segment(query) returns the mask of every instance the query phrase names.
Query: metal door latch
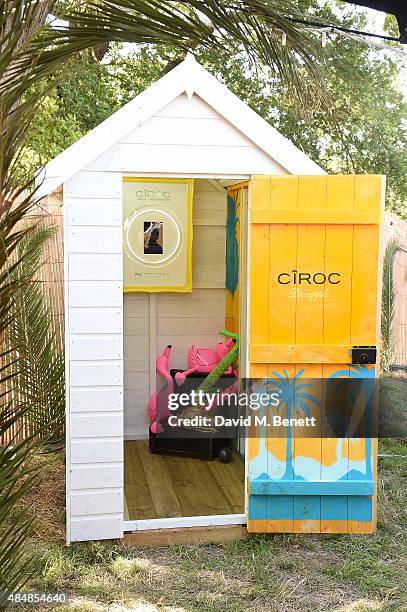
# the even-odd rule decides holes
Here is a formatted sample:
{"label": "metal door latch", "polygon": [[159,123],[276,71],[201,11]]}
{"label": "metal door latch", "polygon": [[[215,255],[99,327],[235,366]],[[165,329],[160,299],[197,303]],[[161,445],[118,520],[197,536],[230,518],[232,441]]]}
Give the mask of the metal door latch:
{"label": "metal door latch", "polygon": [[353,346],[352,349],[352,364],[376,364],[377,352],[376,346]]}

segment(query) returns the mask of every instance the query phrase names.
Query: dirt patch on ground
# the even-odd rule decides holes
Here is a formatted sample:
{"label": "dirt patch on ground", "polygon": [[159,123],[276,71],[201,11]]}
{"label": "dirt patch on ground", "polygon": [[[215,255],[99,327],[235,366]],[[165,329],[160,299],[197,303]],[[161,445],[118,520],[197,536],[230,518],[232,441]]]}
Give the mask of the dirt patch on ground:
{"label": "dirt patch on ground", "polygon": [[63,452],[43,454],[37,453],[32,460],[36,467],[40,467],[40,481],[38,485],[31,488],[29,492],[24,498],[24,506],[28,507],[35,517],[34,530],[33,536],[36,541],[45,541],[48,543],[63,543],[65,539],[65,457]]}

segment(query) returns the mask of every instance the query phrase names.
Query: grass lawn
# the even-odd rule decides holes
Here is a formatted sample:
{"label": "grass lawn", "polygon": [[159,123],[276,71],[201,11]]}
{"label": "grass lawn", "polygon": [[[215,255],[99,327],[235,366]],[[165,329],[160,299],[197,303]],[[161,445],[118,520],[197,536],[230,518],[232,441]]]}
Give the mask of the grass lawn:
{"label": "grass lawn", "polygon": [[63,545],[63,511],[64,497],[62,460],[47,468],[49,473],[43,482],[43,488],[33,492],[30,500],[38,517],[38,531],[29,548],[39,553],[39,575],[29,586],[38,590],[69,590],[72,602],[63,609],[67,612],[136,610],[142,612],[165,611],[234,612],[270,610],[281,611],[325,611],[358,612],[368,610],[388,610],[407,611],[407,444],[393,441],[382,441],[380,451],[384,456],[379,461],[379,520],[377,533],[372,536],[283,535],[253,536],[246,540],[220,545],[197,545],[150,549],[125,548],[116,543],[96,543],[76,544],[68,548]]}

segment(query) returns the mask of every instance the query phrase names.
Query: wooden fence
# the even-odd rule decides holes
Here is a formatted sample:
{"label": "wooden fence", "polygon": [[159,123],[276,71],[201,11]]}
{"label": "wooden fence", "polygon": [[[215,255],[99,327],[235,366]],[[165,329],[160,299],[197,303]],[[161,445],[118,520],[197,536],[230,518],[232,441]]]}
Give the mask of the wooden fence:
{"label": "wooden fence", "polygon": [[44,250],[43,262],[39,272],[38,279],[43,283],[44,293],[53,313],[54,321],[54,325],[61,348],[63,350],[64,338],[64,269],[63,246],[63,219],[62,192],[47,197],[42,201],[41,205],[36,212],[41,212],[44,216],[43,226],[56,228],[56,234],[48,241]]}
{"label": "wooden fence", "polygon": [[[37,280],[42,283],[45,297],[50,307],[54,321],[57,341],[61,350],[63,350],[64,342],[64,299],[63,224],[62,191],[44,199],[34,208],[25,223],[30,224],[40,221],[42,227],[52,227],[57,229],[55,235],[47,241],[43,253],[41,266],[36,276]],[[29,435],[29,428],[26,419],[22,419],[13,425],[0,440],[1,445],[9,442],[18,443]],[[6,383],[3,388],[8,402],[19,403],[18,389],[8,388]]]}
{"label": "wooden fence", "polygon": [[392,361],[394,365],[407,368],[407,222],[392,214],[386,212],[385,217],[385,226],[384,230],[385,238],[385,244],[390,240],[395,239],[402,250],[399,251],[395,258],[393,270],[393,277],[395,292],[395,311],[393,325],[394,353]]}

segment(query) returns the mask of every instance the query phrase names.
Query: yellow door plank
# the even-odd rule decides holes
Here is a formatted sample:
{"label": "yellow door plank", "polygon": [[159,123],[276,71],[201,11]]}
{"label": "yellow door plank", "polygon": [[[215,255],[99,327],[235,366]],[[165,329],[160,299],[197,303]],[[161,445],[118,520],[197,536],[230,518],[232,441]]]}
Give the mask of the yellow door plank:
{"label": "yellow door plank", "polygon": [[298,207],[298,214],[305,210],[311,210],[313,209],[324,210],[326,207],[327,189],[327,176],[299,176]]}
{"label": "yellow door plank", "polygon": [[299,176],[289,176],[271,177],[270,186],[270,209],[296,209],[298,206]]}
{"label": "yellow door plank", "polygon": [[333,175],[328,177],[326,183],[327,191],[326,208],[329,209],[345,210],[354,208],[355,188],[355,175]]}
{"label": "yellow door plank", "polygon": [[[330,289],[324,303],[324,343],[351,343],[351,324],[353,248],[354,226],[331,225],[326,227],[325,265],[327,269],[335,269],[341,276],[341,282]],[[332,467],[340,460],[344,467],[343,477],[349,472],[349,438],[335,438],[327,431],[330,423],[323,423],[321,449],[321,480],[330,480]],[[348,501],[347,497],[325,496],[321,499],[321,533],[346,533],[348,529]],[[328,180],[327,206],[342,208],[348,207],[354,200],[354,176],[349,177],[330,177],[336,180]],[[338,359],[336,364],[323,364],[323,377],[326,379],[340,371],[347,372],[349,377],[349,365],[350,359]]]}
{"label": "yellow door plank", "polygon": [[268,279],[270,229],[268,225],[259,225],[252,228],[251,235],[250,258],[250,337],[252,342],[267,342],[268,338],[269,322],[269,277]]}
{"label": "yellow door plank", "polygon": [[270,196],[271,180],[269,175],[257,175],[252,178],[250,185],[250,190],[251,210],[253,211],[263,209],[269,209],[270,205]]}
{"label": "yellow door plank", "polygon": [[250,361],[253,363],[272,363],[285,364],[283,363],[295,364],[348,363],[351,361],[351,345],[302,345],[268,345],[252,344],[250,347]]}
{"label": "yellow door plank", "polygon": [[251,216],[251,222],[254,224],[274,223],[311,224],[340,224],[344,225],[355,224],[361,225],[372,224],[378,224],[380,221],[380,214],[375,210],[362,210],[348,209],[343,211],[332,209],[316,209],[294,210],[288,209],[254,210]]}
{"label": "yellow door plank", "polygon": [[[269,286],[268,306],[269,310],[269,327],[268,340],[263,344],[292,344],[295,340],[295,325],[297,290],[296,286],[279,283],[279,274],[284,273],[289,273],[297,267],[298,226],[294,225],[280,225],[274,224],[270,225]],[[253,336],[250,342],[257,343]],[[270,363],[267,359],[264,363]]]}
{"label": "yellow door plank", "polygon": [[374,210],[380,214],[383,210],[384,202],[385,176],[381,175],[355,175],[355,209],[362,210]]}
{"label": "yellow door plank", "polygon": [[[306,284],[297,287],[296,328],[295,342],[297,346],[323,344],[323,322],[325,287]],[[332,271],[325,269],[325,248],[326,226],[321,224],[314,225],[299,225],[298,230],[297,269],[309,273],[312,277],[316,274],[328,274]],[[295,404],[292,416],[306,416],[307,412],[319,421],[321,416],[322,386],[322,364],[318,363],[297,363],[296,370],[299,382],[308,385],[295,396]],[[309,432],[298,427],[294,427],[294,446],[293,459],[294,477],[309,480],[318,480],[320,476],[321,448],[321,438],[308,438]],[[294,531],[299,532],[320,531],[320,511],[321,501],[320,496],[294,496]],[[318,181],[313,177],[300,177],[299,206],[303,210],[308,210],[312,206],[316,206],[325,212],[326,202],[326,176]],[[307,393],[308,399],[301,400],[303,391]]]}
{"label": "yellow door plank", "polygon": [[377,333],[378,281],[379,231],[379,226],[359,227],[355,226],[354,231],[353,254],[352,287],[351,339],[353,345],[375,345]]}

